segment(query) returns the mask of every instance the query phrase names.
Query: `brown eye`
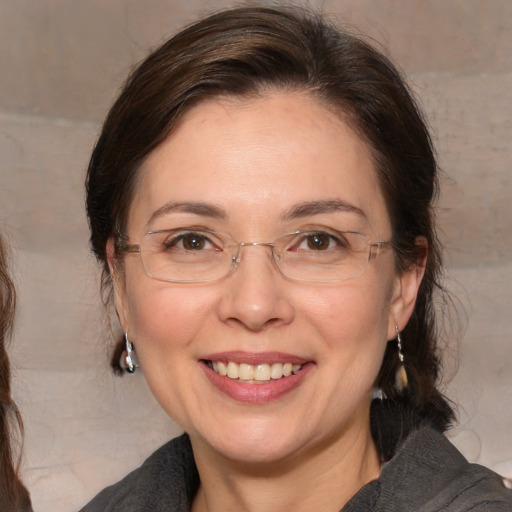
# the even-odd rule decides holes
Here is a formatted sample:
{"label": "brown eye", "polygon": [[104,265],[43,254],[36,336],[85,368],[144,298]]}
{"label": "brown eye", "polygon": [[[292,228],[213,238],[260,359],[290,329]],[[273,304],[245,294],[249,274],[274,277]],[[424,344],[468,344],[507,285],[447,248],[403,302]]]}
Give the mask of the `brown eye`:
{"label": "brown eye", "polygon": [[189,250],[200,250],[204,249],[207,240],[204,236],[197,234],[193,233],[189,233],[182,236],[181,241],[184,249]]}
{"label": "brown eye", "polygon": [[162,250],[167,251],[172,251],[176,250],[197,252],[209,249],[212,249],[212,241],[206,236],[197,232],[183,232],[176,235],[174,234],[166,239],[162,242]]}
{"label": "brown eye", "polygon": [[314,251],[320,251],[328,249],[331,247],[331,238],[328,234],[322,233],[314,233],[316,234],[311,234],[306,237],[307,248]]}

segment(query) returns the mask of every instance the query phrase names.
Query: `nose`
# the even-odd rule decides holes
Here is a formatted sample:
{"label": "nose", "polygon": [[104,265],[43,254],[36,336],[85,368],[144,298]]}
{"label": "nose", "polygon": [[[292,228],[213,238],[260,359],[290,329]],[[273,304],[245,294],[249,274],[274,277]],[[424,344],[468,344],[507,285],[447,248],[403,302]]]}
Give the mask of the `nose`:
{"label": "nose", "polygon": [[250,331],[257,332],[272,326],[286,325],[291,322],[294,316],[294,309],[287,289],[288,283],[282,276],[272,261],[271,247],[267,244],[245,244],[240,247],[239,261],[236,269],[224,280],[226,289],[219,306],[219,315],[224,322],[235,325],[241,325]]}

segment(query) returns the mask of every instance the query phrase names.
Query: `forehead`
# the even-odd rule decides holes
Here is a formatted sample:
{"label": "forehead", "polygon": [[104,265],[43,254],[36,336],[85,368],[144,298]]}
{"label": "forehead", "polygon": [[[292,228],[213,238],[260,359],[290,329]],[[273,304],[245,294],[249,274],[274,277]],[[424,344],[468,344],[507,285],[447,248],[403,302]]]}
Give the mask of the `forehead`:
{"label": "forehead", "polygon": [[146,229],[155,212],[173,202],[201,202],[221,207],[229,221],[241,217],[243,223],[277,219],[296,205],[312,201],[340,200],[361,210],[372,228],[382,229],[382,220],[388,220],[370,152],[366,144],[348,125],[342,117],[311,96],[299,93],[274,93],[265,96],[249,99],[219,98],[201,103],[189,110],[169,137],[148,156],[141,169],[141,175],[129,216],[129,225],[140,231]]}

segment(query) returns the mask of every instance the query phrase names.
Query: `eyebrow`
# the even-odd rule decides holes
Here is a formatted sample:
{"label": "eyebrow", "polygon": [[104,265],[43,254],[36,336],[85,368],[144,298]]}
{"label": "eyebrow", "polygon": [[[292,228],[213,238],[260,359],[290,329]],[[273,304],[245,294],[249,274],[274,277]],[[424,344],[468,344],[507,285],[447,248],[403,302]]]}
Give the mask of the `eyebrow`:
{"label": "eyebrow", "polygon": [[155,220],[171,212],[190,213],[197,215],[209,217],[216,219],[225,219],[227,215],[226,211],[221,206],[213,204],[200,202],[182,202],[184,201],[176,202],[172,201],[167,203],[153,212],[147,223],[148,226]]}
{"label": "eyebrow", "polygon": [[[281,216],[283,220],[291,220],[324,213],[343,212],[355,213],[366,219],[367,217],[362,209],[341,199],[331,199],[325,200],[307,201],[296,204],[287,209]],[[225,219],[229,216],[226,211],[222,206],[209,203],[190,201],[172,201],[167,203],[153,212],[147,223],[148,227],[155,220],[168,214],[176,212],[193,214],[208,217],[215,219]]]}
{"label": "eyebrow", "polygon": [[291,220],[308,216],[326,213],[341,212],[345,212],[354,213],[366,219],[368,217],[362,209],[341,199],[335,198],[337,199],[320,200],[316,201],[307,201],[296,204],[286,210],[282,216],[283,220]]}

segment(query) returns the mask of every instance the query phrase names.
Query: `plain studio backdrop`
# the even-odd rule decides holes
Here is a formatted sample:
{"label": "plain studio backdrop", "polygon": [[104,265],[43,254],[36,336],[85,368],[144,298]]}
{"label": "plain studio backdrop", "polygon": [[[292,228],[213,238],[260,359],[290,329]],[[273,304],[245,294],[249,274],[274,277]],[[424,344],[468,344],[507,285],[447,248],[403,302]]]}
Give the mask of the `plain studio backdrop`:
{"label": "plain studio backdrop", "polygon": [[[85,216],[83,182],[88,159],[104,115],[131,66],[176,29],[210,11],[244,2],[180,0],[0,0],[0,225],[15,249],[15,274],[20,296],[18,317],[13,346],[15,393],[25,419],[26,431],[23,473],[37,512],[56,512],[77,509],[106,485],[119,479],[161,444],[179,431],[154,402],[140,374],[119,379],[110,376],[106,348],[107,330],[99,297],[99,272],[88,250],[88,230]],[[444,181],[439,214],[442,239],[447,248],[448,286],[455,291],[468,316],[467,328],[459,344],[446,347],[447,394],[459,404],[460,424],[449,435],[470,460],[480,462],[508,476],[512,475],[512,153],[512,2],[503,0],[334,0],[309,4],[363,31],[385,46],[409,78],[427,114],[434,135],[441,166],[452,179]]]}

